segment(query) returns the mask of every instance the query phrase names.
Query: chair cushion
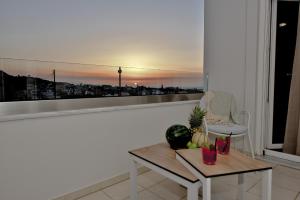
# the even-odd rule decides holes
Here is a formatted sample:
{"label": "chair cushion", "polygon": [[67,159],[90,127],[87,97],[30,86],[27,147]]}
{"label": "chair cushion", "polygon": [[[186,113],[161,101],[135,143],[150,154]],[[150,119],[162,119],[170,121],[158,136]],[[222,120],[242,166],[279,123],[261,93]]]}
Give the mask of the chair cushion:
{"label": "chair cushion", "polygon": [[224,124],[208,124],[208,128],[207,126],[209,132],[221,133],[228,134],[232,133],[233,134],[240,134],[246,132],[248,128],[247,127],[247,126],[240,125],[232,123],[228,123]]}

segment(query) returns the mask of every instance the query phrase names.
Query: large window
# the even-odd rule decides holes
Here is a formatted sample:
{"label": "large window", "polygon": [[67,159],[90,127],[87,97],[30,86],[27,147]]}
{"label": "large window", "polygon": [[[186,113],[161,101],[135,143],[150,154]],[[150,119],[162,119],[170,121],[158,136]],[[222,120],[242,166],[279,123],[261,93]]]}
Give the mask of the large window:
{"label": "large window", "polygon": [[43,1],[35,0],[1,0],[0,8],[0,102],[18,102],[48,100],[97,98],[108,97],[165,95],[178,94],[184,95],[201,93],[203,88],[202,72],[203,68],[203,41],[204,25],[203,0],[191,0],[187,1],[177,0],[108,0],[88,1],[66,0],[47,0]]}

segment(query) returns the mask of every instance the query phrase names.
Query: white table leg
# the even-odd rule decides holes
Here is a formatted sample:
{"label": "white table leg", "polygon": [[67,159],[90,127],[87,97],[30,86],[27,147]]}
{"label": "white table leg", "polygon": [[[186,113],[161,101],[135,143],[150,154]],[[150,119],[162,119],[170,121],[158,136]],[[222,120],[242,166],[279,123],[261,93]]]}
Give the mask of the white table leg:
{"label": "white table leg", "polygon": [[199,185],[197,184],[191,184],[187,189],[187,200],[198,200],[198,195]]}
{"label": "white table leg", "polygon": [[262,199],[265,200],[271,200],[272,186],[272,169],[264,171],[263,170],[262,187]]}
{"label": "white table leg", "polygon": [[240,200],[244,200],[245,198],[245,174],[239,174],[238,177],[238,199]]}
{"label": "white table leg", "polygon": [[205,178],[205,181],[202,182],[203,192],[203,200],[211,200],[211,178]]}
{"label": "white table leg", "polygon": [[131,192],[131,196],[130,194],[131,200],[136,200],[138,199],[137,184],[137,174],[138,176],[137,163],[132,159],[130,159],[130,178]]}

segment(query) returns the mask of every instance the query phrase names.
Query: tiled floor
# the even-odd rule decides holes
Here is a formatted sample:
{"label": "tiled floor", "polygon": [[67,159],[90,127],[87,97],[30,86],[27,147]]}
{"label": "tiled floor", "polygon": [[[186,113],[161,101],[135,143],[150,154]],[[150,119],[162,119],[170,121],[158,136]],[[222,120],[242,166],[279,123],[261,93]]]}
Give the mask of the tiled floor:
{"label": "tiled floor", "polygon": [[[167,179],[152,171],[149,171],[139,176],[138,183],[139,199],[144,200],[186,200],[186,189],[178,184]],[[300,170],[298,170],[279,165],[275,165],[273,171],[272,200],[300,200]],[[229,176],[212,179],[212,196],[214,200],[235,200],[237,193],[237,175],[233,176]],[[129,181],[127,180],[85,197],[84,197],[79,200],[125,200],[129,199]],[[246,175],[246,200],[259,200],[261,193],[261,173],[251,173]],[[201,196],[199,196],[199,200],[202,200]]]}

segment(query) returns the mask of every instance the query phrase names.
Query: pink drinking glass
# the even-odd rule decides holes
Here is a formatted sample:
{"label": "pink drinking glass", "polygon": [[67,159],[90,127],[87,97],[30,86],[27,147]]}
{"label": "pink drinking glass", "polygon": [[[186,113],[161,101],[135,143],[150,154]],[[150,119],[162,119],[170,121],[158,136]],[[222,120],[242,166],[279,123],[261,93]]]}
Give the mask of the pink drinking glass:
{"label": "pink drinking glass", "polygon": [[226,137],[225,140],[221,139],[217,139],[216,145],[217,144],[218,153],[223,154],[221,155],[225,155],[229,154],[230,148],[230,137]]}
{"label": "pink drinking glass", "polygon": [[212,150],[208,148],[204,147],[200,149],[202,149],[202,154],[203,162],[208,165],[214,165],[217,159],[217,153],[215,149]]}

